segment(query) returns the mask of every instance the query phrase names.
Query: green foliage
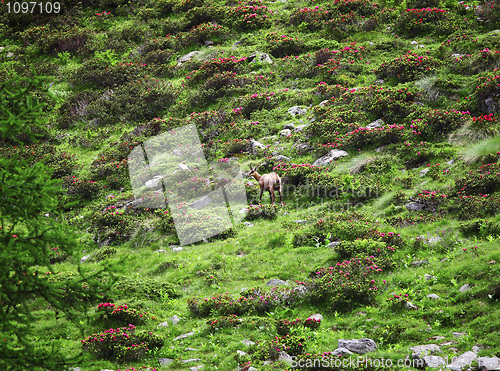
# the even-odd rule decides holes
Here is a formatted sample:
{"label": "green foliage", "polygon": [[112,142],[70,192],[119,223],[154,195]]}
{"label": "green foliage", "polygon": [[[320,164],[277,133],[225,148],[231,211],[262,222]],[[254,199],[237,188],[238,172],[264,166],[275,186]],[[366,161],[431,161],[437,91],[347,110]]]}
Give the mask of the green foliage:
{"label": "green foliage", "polygon": [[457,31],[465,29],[468,25],[468,20],[456,16],[455,14],[444,9],[434,8],[427,7],[429,8],[413,9],[407,9],[401,12],[400,16],[395,23],[394,28],[396,32],[409,37],[413,37],[425,35],[431,35],[436,36],[447,35]]}
{"label": "green foliage", "polygon": [[97,308],[97,313],[100,319],[101,320],[107,323],[128,324],[139,325],[144,323],[146,319],[147,312],[141,311],[134,309],[130,308],[125,304],[119,305],[112,303],[100,303]]}
{"label": "green foliage", "polygon": [[265,39],[266,43],[266,51],[272,55],[277,58],[281,58],[287,56],[296,55],[300,54],[305,50],[305,46],[303,41],[286,35],[280,35],[275,32],[271,32],[266,35]]}
{"label": "green foliage", "polygon": [[387,63],[383,62],[376,72],[378,77],[386,79],[389,78],[394,78],[399,82],[405,82],[415,80],[424,75],[429,75],[437,72],[441,64],[440,61],[428,56],[423,55],[423,56],[412,52],[408,52],[404,55],[392,60]]}
{"label": "green foliage", "polygon": [[241,322],[241,320],[234,314],[226,316],[222,316],[208,320],[207,323],[209,325],[210,331],[214,332],[220,330],[224,328],[232,328],[238,326]]}
{"label": "green foliage", "polygon": [[132,278],[122,277],[117,282],[113,289],[114,295],[118,297],[122,295],[126,292],[129,295],[134,298],[141,299],[147,299],[155,301],[161,301],[166,294],[170,298],[175,298],[179,297],[179,294],[175,288],[174,285],[168,282],[163,282],[150,278]]}

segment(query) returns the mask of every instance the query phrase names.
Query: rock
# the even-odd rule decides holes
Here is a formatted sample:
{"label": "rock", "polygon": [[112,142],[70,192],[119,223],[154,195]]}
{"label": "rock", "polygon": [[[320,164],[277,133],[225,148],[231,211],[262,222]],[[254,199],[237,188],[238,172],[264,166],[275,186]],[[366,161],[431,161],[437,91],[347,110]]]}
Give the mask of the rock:
{"label": "rock", "polygon": [[377,119],[377,120],[372,122],[365,127],[365,129],[372,129],[376,128],[383,127],[385,123],[383,120],[384,119]]}
{"label": "rock", "polygon": [[416,310],[419,308],[413,304],[412,303],[408,301],[409,302],[406,302],[405,308],[409,310]]}
{"label": "rock", "polygon": [[297,132],[301,132],[309,125],[305,124],[301,124],[303,125],[297,125],[299,126],[295,127],[294,131]]}
{"label": "rock", "polygon": [[428,298],[432,300],[437,300],[441,298],[436,294],[430,294],[426,296],[428,297],[426,298]]}
{"label": "rock", "polygon": [[454,162],[454,159],[452,159],[449,161],[445,163],[450,166],[454,164],[455,160]]}
{"label": "rock", "polygon": [[309,121],[309,123],[312,123],[316,121],[316,116],[312,117]]}
{"label": "rock", "polygon": [[283,155],[275,155],[277,156],[273,156],[273,160],[274,159],[277,161],[287,161],[292,160],[288,157]]}
{"label": "rock", "polygon": [[84,263],[91,260],[91,255],[86,255],[82,257],[80,261],[80,263]]}
{"label": "rock", "polygon": [[198,351],[198,349],[194,348],[186,348],[183,350],[188,351]]}
{"label": "rock", "polygon": [[238,350],[236,351],[238,356],[242,357],[247,355],[248,353],[245,352],[240,350]]}
{"label": "rock", "polygon": [[442,366],[445,366],[447,362],[446,361],[445,359],[439,356],[433,356],[427,355],[429,356],[425,356],[422,358],[424,362],[426,367],[433,368],[438,368]]}
{"label": "rock", "polygon": [[295,125],[292,123],[287,123],[284,125],[284,129],[288,129],[292,130],[295,129]]}
{"label": "rock", "polygon": [[463,332],[452,332],[452,336],[457,338],[464,337],[462,336],[467,335]]}
{"label": "rock", "polygon": [[431,168],[425,168],[427,169],[423,169],[422,172],[421,170],[419,176],[422,177],[423,177],[427,174],[430,169]]}
{"label": "rock", "polygon": [[252,341],[247,339],[243,339],[242,342],[244,345],[248,346],[255,345],[255,342]]}
{"label": "rock", "polygon": [[354,354],[354,353],[349,350],[345,348],[338,348],[332,352],[332,356],[343,356],[341,357],[348,356]]}
{"label": "rock", "polygon": [[338,241],[333,241],[335,242],[331,242],[326,246],[329,248],[334,248],[340,244],[340,242]]}
{"label": "rock", "polygon": [[176,341],[188,338],[189,337],[194,335],[194,333],[193,332],[190,332],[180,335],[173,339],[173,341]]}
{"label": "rock", "polygon": [[416,354],[420,356],[430,355],[441,352],[441,348],[438,345],[434,344],[427,344],[425,345],[419,345],[411,347],[408,349],[413,353],[411,354]]}
{"label": "rock", "polygon": [[496,357],[481,357],[477,358],[477,360],[478,365],[479,369],[484,370],[496,370],[500,369],[500,358]]}
{"label": "rock", "polygon": [[457,357],[453,357],[451,364],[447,365],[447,369],[455,371],[460,371],[465,367],[470,367],[471,363],[477,359],[477,355],[473,352],[472,351],[468,351]]}
{"label": "rock", "polygon": [[412,45],[416,45],[419,43],[417,41],[413,40],[413,42],[412,40],[410,44]]}
{"label": "rock", "polygon": [[424,273],[424,280],[427,281],[434,279],[435,277],[426,273],[425,275]]}
{"label": "rock", "polygon": [[210,197],[207,194],[199,199],[188,204],[188,206],[189,206],[195,209],[202,209],[209,205],[212,201]]}
{"label": "rock", "polygon": [[324,166],[331,162],[332,161],[349,155],[346,151],[334,149],[332,149],[325,155],[316,160],[312,165],[315,166]]}
{"label": "rock", "polygon": [[168,321],[164,321],[166,322],[163,322],[157,325],[159,326],[156,327],[161,327],[165,328],[163,327],[168,327],[169,325]]}
{"label": "rock", "polygon": [[174,362],[174,359],[166,358],[161,358],[157,361],[159,361],[160,366],[165,366],[169,364]]}
{"label": "rock", "polygon": [[377,350],[377,346],[375,342],[371,339],[367,338],[360,339],[338,339],[338,348],[345,348],[350,351],[359,354],[363,354],[371,352]]}
{"label": "rock", "polygon": [[287,285],[289,284],[285,281],[278,279],[272,279],[267,282],[267,286],[271,286],[272,287],[280,285]]}
{"label": "rock", "polygon": [[175,315],[169,318],[169,319],[175,326],[178,322],[179,324],[180,319],[177,315]]}
{"label": "rock", "polygon": [[181,170],[189,170],[188,166],[182,163],[179,163],[178,166]]}
{"label": "rock", "polygon": [[423,203],[417,202],[412,202],[405,204],[406,209],[410,212],[415,211],[419,211],[423,210],[425,206]]}
{"label": "rock", "polygon": [[204,369],[204,365],[197,365],[199,366],[194,366],[189,368],[190,371],[197,371],[202,369],[203,367]]}
{"label": "rock", "polygon": [[82,370],[78,367],[72,367],[68,369],[71,371],[80,371]]}
{"label": "rock", "polygon": [[285,130],[281,130],[279,134],[281,135],[279,136],[283,136],[288,137],[290,134],[291,136],[292,131],[289,129],[283,129]]}
{"label": "rock", "polygon": [[477,346],[473,346],[472,349],[473,352],[477,354],[481,349],[481,348]]}
{"label": "rock", "polygon": [[199,358],[192,358],[194,359],[181,360],[181,363],[185,363],[183,364],[187,363],[196,362],[203,361]]}
{"label": "rock", "polygon": [[179,252],[183,250],[183,247],[181,246],[176,246],[178,247],[174,247],[170,250],[172,250],[172,252]]}
{"label": "rock", "polygon": [[410,264],[415,267],[421,267],[419,266],[423,265],[429,264],[429,261],[426,259],[423,260],[415,261]]}
{"label": "rock", "polygon": [[462,293],[464,293],[470,290],[471,290],[471,286],[469,284],[465,284],[463,285],[459,288],[459,292]]}
{"label": "rock", "polygon": [[293,362],[293,358],[288,354],[285,352],[283,351],[279,353],[278,361],[282,361],[287,363],[290,364]]}
{"label": "rock", "polygon": [[435,237],[431,237],[428,241],[428,245],[433,246],[435,246],[442,242],[442,238],[438,236],[433,236]]}
{"label": "rock", "polygon": [[160,183],[163,176],[158,175],[154,177],[151,179],[145,182],[145,186],[149,188],[157,188]]}
{"label": "rock", "polygon": [[253,153],[256,153],[258,149],[265,149],[266,147],[265,145],[257,141],[253,140],[251,140],[251,148]]}
{"label": "rock", "polygon": [[317,105],[322,106],[323,106],[329,102],[329,100],[324,100]]}
{"label": "rock", "polygon": [[307,220],[294,220],[295,223],[300,224],[306,224],[307,222]]}
{"label": "rock", "polygon": [[249,222],[244,222],[243,224],[249,227],[253,227],[255,225],[253,223]]}
{"label": "rock", "polygon": [[181,57],[177,60],[177,64],[178,66],[181,65],[186,62],[191,60],[192,59],[197,55],[200,54],[200,51],[193,51]]}
{"label": "rock", "polygon": [[381,85],[385,83],[385,80],[381,79],[379,79],[375,81],[374,84],[377,85]]}
{"label": "rock", "polygon": [[290,108],[289,108],[287,112],[293,116],[295,117],[296,115],[300,116],[306,114],[307,110],[305,109],[303,109],[298,106],[294,106]]}
{"label": "rock", "polygon": [[249,366],[248,371],[258,371],[258,369],[254,367],[250,367]]}
{"label": "rock", "polygon": [[273,62],[270,56],[266,53],[262,53],[258,51],[256,51],[246,58],[249,63],[258,62],[272,64]]}
{"label": "rock", "polygon": [[307,319],[311,319],[323,321],[323,316],[321,314],[317,313],[315,314],[314,314],[308,317]]}

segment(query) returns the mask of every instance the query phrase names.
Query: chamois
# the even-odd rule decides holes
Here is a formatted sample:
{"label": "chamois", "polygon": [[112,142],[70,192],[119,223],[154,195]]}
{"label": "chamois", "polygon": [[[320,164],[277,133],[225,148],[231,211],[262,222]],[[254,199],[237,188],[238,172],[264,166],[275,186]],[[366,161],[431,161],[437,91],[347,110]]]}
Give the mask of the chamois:
{"label": "chamois", "polygon": [[282,193],[281,180],[277,173],[270,173],[261,175],[256,172],[257,167],[253,168],[250,165],[250,171],[247,175],[248,177],[253,176],[256,181],[258,182],[261,189],[260,196],[260,203],[262,203],[262,197],[264,190],[269,191],[272,205],[275,203],[275,188],[276,186],[280,196],[280,202],[283,206],[282,197]]}

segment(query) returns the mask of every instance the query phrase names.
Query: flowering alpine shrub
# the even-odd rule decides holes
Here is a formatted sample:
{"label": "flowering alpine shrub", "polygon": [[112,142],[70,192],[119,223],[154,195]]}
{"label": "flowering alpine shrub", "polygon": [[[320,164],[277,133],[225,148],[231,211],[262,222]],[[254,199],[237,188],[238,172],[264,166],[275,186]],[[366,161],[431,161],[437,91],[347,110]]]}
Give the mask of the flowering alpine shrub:
{"label": "flowering alpine shrub", "polygon": [[[248,220],[262,219],[275,220],[277,216],[279,210],[279,206],[277,204],[271,205],[273,204],[264,204],[260,205],[249,205],[247,208],[247,213],[245,219]],[[278,204],[279,202],[279,196],[275,191]],[[264,192],[267,194],[269,192]],[[264,194],[263,197],[264,199]]]}
{"label": "flowering alpine shrub", "polygon": [[209,325],[211,332],[219,330],[223,328],[230,328],[238,326],[241,322],[241,321],[235,314],[231,314],[226,316],[222,316],[208,320],[207,323]]}
{"label": "flowering alpine shrub", "polygon": [[500,162],[495,163],[483,164],[477,169],[469,171],[463,178],[457,179],[455,181],[455,189],[458,195],[464,196],[465,195],[477,195],[490,194],[500,190]]}
{"label": "flowering alpine shrub", "polygon": [[227,24],[229,27],[233,27],[242,30],[247,30],[267,28],[271,25],[271,17],[273,13],[266,5],[257,5],[262,3],[261,0],[257,2],[252,0],[253,4],[241,2],[238,6],[226,6],[224,14],[224,18],[223,22]]}
{"label": "flowering alpine shrub", "polygon": [[405,127],[402,125],[387,125],[383,127],[370,129],[360,127],[349,132],[342,136],[337,138],[337,142],[330,143],[321,146],[325,147],[336,147],[341,146],[345,148],[350,148],[354,149],[376,147],[401,142],[403,139],[403,134]]}
{"label": "flowering alpine shrub", "polygon": [[434,212],[440,209],[445,209],[448,204],[449,196],[446,194],[442,193],[438,190],[435,191],[423,190],[415,196],[415,201],[424,205],[424,209],[427,211]]}
{"label": "flowering alpine shrub", "polygon": [[293,25],[298,26],[304,23],[309,31],[314,31],[320,29],[324,26],[325,21],[329,19],[331,14],[327,8],[317,6],[313,8],[306,7],[297,9],[296,8],[293,12],[290,17],[290,24]]}
{"label": "flowering alpine shrub", "polygon": [[419,141],[407,140],[392,149],[390,153],[396,153],[404,155],[406,168],[412,168],[425,165],[431,162],[431,160],[444,158],[451,159],[456,153],[456,149],[448,143],[430,143],[426,141]]}
{"label": "flowering alpine shrub", "polygon": [[303,326],[312,330],[316,330],[320,327],[321,323],[321,319],[309,318],[308,318],[304,321]]}
{"label": "flowering alpine shrub", "polygon": [[290,334],[290,329],[300,325],[300,319],[293,320],[283,319],[277,319],[275,325],[277,334],[283,336]]}
{"label": "flowering alpine shrub", "polygon": [[500,122],[500,117],[492,115],[494,113],[489,113],[491,114],[476,116],[478,117],[472,117],[472,122],[471,127],[479,130],[483,130],[490,134],[496,134],[498,131],[498,125]]}
{"label": "flowering alpine shrub", "polygon": [[426,7],[428,8],[414,9],[406,9],[395,22],[394,27],[395,31],[408,37],[415,37],[421,35],[446,35],[465,28],[468,24],[468,20],[466,19],[456,17],[454,13],[449,12],[445,9],[433,8]]}
{"label": "flowering alpine shrub", "polygon": [[74,176],[68,176],[65,180],[62,187],[67,189],[67,193],[71,198],[88,200],[96,198],[103,189],[105,187],[99,181],[79,179]]}
{"label": "flowering alpine shrub", "polygon": [[485,76],[478,77],[478,84],[474,92],[471,97],[466,97],[466,99],[463,103],[466,107],[472,105],[474,110],[484,114],[485,112],[486,114],[493,113],[489,110],[496,112],[500,111],[500,105],[495,102],[493,98],[492,107],[488,107],[484,102],[490,97],[497,97],[500,93],[500,75],[496,71]]}
{"label": "flowering alpine shrub", "polygon": [[190,30],[186,32],[182,32],[178,33],[176,39],[180,46],[185,47],[199,44],[203,45],[207,41],[219,41],[225,39],[229,34],[229,30],[227,27],[215,24],[216,23],[205,23],[199,24]]}
{"label": "flowering alpine shrub", "polygon": [[273,92],[265,92],[261,93],[248,94],[237,98],[239,107],[235,109],[242,112],[241,113],[245,118],[250,119],[250,114],[256,110],[271,109],[284,99],[284,96],[281,94]]}
{"label": "flowering alpine shrub", "polygon": [[[338,98],[349,89],[337,84],[333,85],[329,85],[329,84],[325,82],[321,82],[317,84],[315,93],[324,99],[329,99],[333,97]],[[329,49],[323,49],[317,52],[316,52],[315,56],[317,64],[324,63],[323,57],[321,51]]]}
{"label": "flowering alpine shrub", "polygon": [[488,71],[500,68],[500,50],[491,50],[487,47],[472,54],[462,55],[464,56],[458,56],[453,59],[453,63],[450,67],[453,72],[466,75],[474,75],[484,71]]}
{"label": "flowering alpine shrub", "polygon": [[278,59],[286,56],[297,55],[301,54],[305,49],[305,45],[303,41],[296,38],[290,37],[284,34],[280,35],[276,32],[271,32],[266,35],[265,39],[266,45],[265,50]]}
{"label": "flowering alpine shrub", "polygon": [[440,61],[429,56],[421,55],[411,52],[407,52],[406,54],[391,61],[387,62],[384,61],[377,70],[376,73],[379,78],[390,78],[394,77],[398,82],[405,82],[415,80],[426,74],[432,74],[437,72],[441,64]]}
{"label": "flowering alpine shrub", "polygon": [[68,254],[63,250],[59,247],[55,246],[56,247],[50,247],[49,245],[48,250],[48,255],[50,264],[54,264],[60,262],[62,262],[68,259]]}
{"label": "flowering alpine shrub", "polygon": [[22,38],[26,44],[27,43],[36,45],[42,54],[49,54],[56,56],[60,53],[66,52],[75,53],[75,52],[82,53],[86,52],[86,46],[90,38],[90,34],[88,29],[76,26],[59,28],[54,28],[38,26],[27,30],[22,33]]}
{"label": "flowering alpine shrub", "polygon": [[333,13],[331,18],[325,22],[324,28],[325,34],[334,39],[340,41],[347,37],[348,34],[356,30],[362,19],[356,12],[351,11],[348,13]]}
{"label": "flowering alpine shrub", "polygon": [[291,335],[287,334],[280,337],[276,336],[274,339],[262,341],[258,346],[257,350],[254,354],[254,358],[265,361],[265,360],[269,360],[274,361],[278,359],[281,352],[284,352],[292,356],[296,356],[303,353],[306,347],[306,342],[305,338],[295,335]]}
{"label": "flowering alpine shrub", "polygon": [[369,0],[334,0],[331,4],[333,10],[340,12],[348,12],[352,11],[364,16],[375,14],[378,10],[378,4],[373,2]]}
{"label": "flowering alpine shrub", "polygon": [[386,244],[386,243],[369,239],[357,239],[353,241],[342,241],[335,247],[335,251],[339,254],[342,259],[349,259],[355,256],[360,255],[367,255],[378,257],[383,256],[390,255],[395,252],[395,248]]}
{"label": "flowering alpine shrub", "polygon": [[98,306],[97,312],[100,316],[102,320],[107,321],[118,323],[127,323],[135,325],[143,324],[146,319],[146,312],[140,312],[135,309],[130,309],[126,304],[120,305],[115,304],[107,302],[108,303],[100,303]]}
{"label": "flowering alpine shrub", "polygon": [[500,223],[486,219],[475,219],[470,221],[460,223],[459,228],[460,232],[466,237],[477,236],[485,237],[491,235],[500,235]]}
{"label": "flowering alpine shrub", "polygon": [[500,211],[500,197],[496,194],[491,195],[485,194],[481,194],[477,195],[460,195],[459,197],[457,209],[458,209],[457,218],[461,220],[468,220],[476,218],[483,218],[498,214]]}
{"label": "flowering alpine shrub", "polygon": [[386,299],[388,300],[386,300],[390,309],[396,312],[399,312],[406,309],[406,306],[409,301],[409,297],[408,294],[399,294],[395,293]]}
{"label": "flowering alpine shrub", "polygon": [[115,241],[123,241],[129,238],[136,224],[131,214],[126,210],[120,210],[113,206],[108,206],[102,211],[98,211],[92,216],[91,221],[92,226],[96,228],[97,233],[104,239],[110,238]]}
{"label": "flowering alpine shrub", "polygon": [[409,114],[408,118],[411,122],[410,129],[412,134],[423,140],[435,141],[441,140],[444,136],[459,128],[469,121],[471,117],[469,111],[458,111],[454,109],[450,110],[434,109],[427,110],[423,109],[416,109],[413,113]]}
{"label": "flowering alpine shrub", "polygon": [[164,339],[161,337],[150,332],[135,333],[136,327],[131,324],[125,327],[105,330],[104,332],[94,334],[82,340],[81,345],[84,351],[88,352],[101,359],[105,359],[115,361],[128,361],[139,360],[146,356],[149,351],[153,351],[163,347]]}
{"label": "flowering alpine shrub", "polygon": [[224,72],[229,72],[242,73],[244,70],[244,62],[246,61],[246,57],[241,58],[237,58],[233,56],[228,57],[220,58],[215,58],[204,62],[199,68],[190,72],[185,78],[187,84],[191,86],[200,82],[205,81],[212,76]]}

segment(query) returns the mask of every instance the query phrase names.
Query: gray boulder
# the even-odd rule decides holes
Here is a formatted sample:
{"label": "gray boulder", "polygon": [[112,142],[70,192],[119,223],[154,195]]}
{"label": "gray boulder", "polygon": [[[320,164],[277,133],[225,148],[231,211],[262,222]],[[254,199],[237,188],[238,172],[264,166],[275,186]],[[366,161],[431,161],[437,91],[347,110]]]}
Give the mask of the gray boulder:
{"label": "gray boulder", "polygon": [[469,284],[465,284],[463,285],[459,288],[459,292],[461,293],[464,293],[470,290],[471,288]]}
{"label": "gray boulder", "polygon": [[385,125],[385,121],[384,123],[383,119],[377,119],[366,126],[365,129],[371,129],[383,127]]}
{"label": "gray boulder", "polygon": [[303,125],[299,125],[296,127],[294,129],[295,132],[301,132],[309,125],[305,124],[301,124]]}
{"label": "gray boulder", "polygon": [[460,371],[464,369],[466,367],[470,367],[472,362],[476,360],[477,359],[477,355],[473,352],[472,351],[468,351],[457,357],[453,357],[451,364],[447,365],[447,369],[454,371]]}
{"label": "gray boulder", "polygon": [[193,51],[181,57],[177,60],[177,64],[178,66],[181,65],[186,62],[191,60],[192,59],[197,55],[200,54],[200,51]]}
{"label": "gray boulder", "polygon": [[173,341],[176,341],[188,338],[189,337],[194,335],[194,333],[193,332],[190,332],[180,335],[173,339]]}
{"label": "gray boulder", "polygon": [[292,131],[289,129],[283,129],[285,130],[281,130],[279,134],[281,135],[279,136],[289,137],[287,136],[291,135]]}
{"label": "gray boulder", "polygon": [[446,365],[446,360],[443,358],[439,356],[425,356],[422,358],[426,367],[433,368],[438,368]]}
{"label": "gray boulder", "polygon": [[286,123],[283,128],[285,129],[289,129],[291,130],[295,129],[295,125],[292,123]]}
{"label": "gray boulder", "polygon": [[174,359],[166,358],[161,358],[157,361],[159,361],[160,366],[165,366],[169,364],[174,362]]}
{"label": "gray boulder", "polygon": [[288,109],[288,113],[295,117],[296,116],[298,115],[299,116],[306,114],[307,110],[305,109],[303,109],[298,106],[294,106]]}
{"label": "gray boulder", "polygon": [[349,350],[345,348],[338,348],[332,352],[332,356],[339,356],[339,355],[343,357],[348,356],[354,354],[354,353]]}
{"label": "gray boulder", "polygon": [[292,160],[288,157],[283,155],[275,155],[277,156],[273,156],[273,160],[274,159],[277,161],[287,161]]}
{"label": "gray boulder", "polygon": [[430,294],[426,296],[428,297],[426,298],[428,298],[432,300],[437,300],[441,298],[436,294]]}
{"label": "gray boulder", "polygon": [[202,209],[207,206],[212,202],[211,198],[207,195],[206,195],[201,198],[188,204],[188,206],[189,206],[195,209]]}
{"label": "gray boulder", "polygon": [[316,160],[312,165],[315,166],[325,166],[332,161],[349,155],[346,151],[342,150],[332,149],[325,155]]}
{"label": "gray boulder", "polygon": [[354,353],[361,354],[365,354],[377,350],[377,346],[374,340],[367,338],[363,338],[359,339],[338,339],[338,348],[345,348],[350,351]]}
{"label": "gray boulder", "polygon": [[258,62],[272,64],[273,62],[269,54],[260,52],[258,51],[256,51],[246,58],[249,63],[251,63]]}
{"label": "gray boulder", "polygon": [[476,359],[480,370],[499,370],[500,368],[500,358],[496,357],[480,357]]}
{"label": "gray boulder", "polygon": [[151,179],[145,182],[145,186],[149,188],[156,188],[159,184],[160,183],[163,176],[159,175],[156,176],[152,178],[154,179]]}
{"label": "gray boulder", "polygon": [[410,212],[415,211],[419,211],[423,210],[425,206],[423,203],[415,202],[412,202],[405,204],[406,209]]}
{"label": "gray boulder", "polygon": [[285,281],[278,279],[272,279],[267,282],[267,286],[271,286],[272,287],[280,285],[287,285],[289,284]]}
{"label": "gray boulder", "polygon": [[434,344],[428,344],[424,345],[420,345],[409,348],[409,350],[413,353],[411,354],[416,354],[421,357],[426,355],[430,355],[441,352],[441,348],[438,345]]}
{"label": "gray boulder", "polygon": [[429,172],[430,168],[425,168],[427,169],[423,169],[422,172],[421,170],[419,176],[422,177],[423,177]]}
{"label": "gray boulder", "polygon": [[90,255],[86,255],[82,257],[80,261],[80,263],[84,263],[88,261],[90,261],[92,256]]}

